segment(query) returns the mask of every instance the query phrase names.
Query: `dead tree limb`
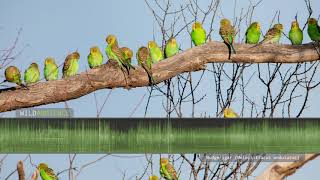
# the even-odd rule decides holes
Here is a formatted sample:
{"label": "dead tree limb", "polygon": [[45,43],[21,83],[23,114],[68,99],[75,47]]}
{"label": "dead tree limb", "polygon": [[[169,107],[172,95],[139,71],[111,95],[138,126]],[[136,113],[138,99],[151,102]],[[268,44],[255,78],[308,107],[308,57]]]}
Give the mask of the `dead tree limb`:
{"label": "dead tree limb", "polygon": [[258,180],[281,180],[288,176],[289,176],[295,173],[297,169],[301,168],[303,165],[320,155],[318,154],[306,154],[304,159],[299,161],[291,162],[277,162],[273,163],[260,175],[255,179]]}
{"label": "dead tree limb", "polygon": [[[130,77],[125,77],[121,70],[112,64],[107,64],[95,69],[89,70],[80,74],[67,79],[63,79],[47,82],[41,82],[25,88],[18,88],[4,89],[0,90],[0,112],[4,112],[24,108],[60,102],[78,98],[100,89],[113,88],[131,88],[148,86],[148,76],[142,68],[138,68],[130,71]],[[179,74],[186,72],[190,72],[205,69],[205,64],[210,63],[292,63],[307,62],[319,60],[319,54],[314,44],[306,44],[297,46],[287,45],[262,45],[255,47],[251,45],[241,44],[235,44],[238,53],[233,55],[228,61],[228,48],[222,43],[213,41],[201,46],[191,48],[177,55],[162,61],[154,66],[152,70],[154,78],[157,83],[167,80]]]}
{"label": "dead tree limb", "polygon": [[25,178],[25,174],[24,170],[23,163],[22,161],[19,161],[17,165],[17,169],[19,180],[27,180]]}

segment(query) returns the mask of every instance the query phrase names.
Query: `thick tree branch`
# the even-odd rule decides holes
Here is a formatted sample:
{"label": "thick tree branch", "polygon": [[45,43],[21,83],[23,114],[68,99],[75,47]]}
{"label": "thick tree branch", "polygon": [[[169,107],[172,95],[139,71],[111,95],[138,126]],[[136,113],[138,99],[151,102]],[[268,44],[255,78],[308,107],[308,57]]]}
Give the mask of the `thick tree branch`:
{"label": "thick tree branch", "polygon": [[301,168],[303,165],[320,155],[318,154],[306,154],[304,160],[302,160],[294,162],[277,162],[273,163],[260,175],[255,179],[258,180],[281,180],[288,176],[289,176],[295,173],[297,169]]}
{"label": "thick tree branch", "polygon": [[[70,78],[47,82],[41,82],[25,88],[17,88],[5,89],[0,91],[0,112],[4,112],[13,110],[23,108],[61,102],[81,97],[99,89],[124,87],[125,88],[130,88],[148,86],[148,76],[142,68],[136,68],[136,70],[131,70],[130,77],[126,77],[119,68],[111,64],[106,64],[96,69],[92,69]],[[179,74],[204,69],[206,63],[270,63],[293,63],[314,61],[319,59],[319,54],[313,44],[306,44],[298,46],[286,45],[262,45],[255,47],[251,45],[241,44],[235,44],[238,54],[232,54],[231,60],[228,60],[228,50],[224,43],[218,42],[209,42],[202,46],[189,49],[173,57],[167,59],[155,65],[152,70],[154,78],[157,83],[167,80]]]}
{"label": "thick tree branch", "polygon": [[17,165],[17,170],[19,178],[19,180],[25,180],[25,174],[24,170],[23,163],[22,161],[19,161]]}

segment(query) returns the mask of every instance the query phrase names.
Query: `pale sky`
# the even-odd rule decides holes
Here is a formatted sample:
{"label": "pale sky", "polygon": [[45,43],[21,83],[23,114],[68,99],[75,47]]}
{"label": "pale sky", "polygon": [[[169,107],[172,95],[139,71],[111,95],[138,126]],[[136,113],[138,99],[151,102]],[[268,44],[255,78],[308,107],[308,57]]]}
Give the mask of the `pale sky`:
{"label": "pale sky", "polygon": [[[26,46],[23,53],[12,63],[24,71],[32,61],[39,62],[42,70],[44,59],[48,56],[54,56],[59,64],[63,63],[66,55],[73,51],[77,50],[81,53],[80,66],[80,72],[88,68],[86,57],[91,46],[98,45],[102,51],[106,47],[105,38],[110,33],[117,35],[120,43],[126,45],[136,51],[140,46],[145,44],[153,38],[153,32],[156,26],[151,13],[143,0],[130,1],[126,0],[93,0],[89,1],[65,0],[0,0],[0,49],[8,48],[14,40],[19,29],[23,29],[17,46],[18,50]],[[281,10],[280,20],[285,26],[285,34],[289,31],[290,24],[298,11],[299,20],[305,22],[308,14],[303,0],[264,0],[256,10],[253,20],[260,21],[264,33],[270,25],[273,16],[277,10]],[[93,167],[89,167],[84,173],[79,176],[78,180],[93,179],[99,179],[101,174],[107,175],[110,179],[120,179],[123,171],[127,173],[129,177],[137,172],[141,173],[145,161],[141,162],[145,158],[140,155],[124,155],[132,158],[108,157]],[[145,88],[137,88],[132,90],[114,89],[107,104],[102,112],[101,117],[128,117],[144,95],[145,95],[142,105],[133,116],[139,117],[143,116],[148,92]],[[200,116],[203,112],[213,116],[215,112],[215,98],[214,94],[209,92],[213,90],[212,77],[206,76],[200,86],[199,97],[207,93],[205,100],[197,105],[196,116]],[[68,101],[68,106],[74,109],[76,117],[95,117],[96,111],[93,93],[75,100]],[[320,160],[315,160],[304,167],[293,176],[289,180],[308,179],[320,179],[319,170]],[[48,155],[42,154],[33,156],[33,160],[37,163],[45,160],[55,169],[60,170],[67,167],[67,155]],[[213,39],[221,41],[217,30],[219,26],[218,20],[223,16],[232,19],[234,12],[234,0],[223,0],[214,27],[215,31]],[[26,156],[25,155],[9,155],[2,167],[0,175],[0,180],[12,171],[15,167],[18,160]],[[154,117],[164,116],[161,98],[153,98],[147,115]],[[311,98],[304,116],[309,117],[320,117],[319,100],[315,98]],[[236,14],[239,14],[242,8],[247,8],[249,0],[237,0]],[[320,0],[311,0],[315,17],[319,17]],[[79,164],[100,156],[101,155],[79,155]],[[98,90],[97,95],[100,105],[110,90]],[[178,42],[187,48],[190,43],[189,37],[178,37]],[[41,107],[59,108],[64,107],[64,102]],[[184,116],[190,116],[190,106],[183,108]],[[209,0],[201,0],[200,6],[205,7]],[[5,117],[14,116],[13,112],[0,114]],[[250,93],[254,94],[260,86],[252,88]],[[310,41],[305,31],[304,43]],[[268,163],[265,163],[257,172],[261,172]],[[288,43],[288,40],[283,37],[281,43]],[[155,164],[158,164],[158,155],[156,155]],[[194,73],[197,78],[200,73]],[[61,176],[61,179],[66,179],[66,176]],[[0,70],[1,76],[4,70]],[[314,93],[312,97],[317,97]],[[236,106],[236,110],[241,108]],[[12,179],[17,179],[14,175]],[[186,174],[181,177],[189,176]],[[26,173],[30,175],[31,171]]]}

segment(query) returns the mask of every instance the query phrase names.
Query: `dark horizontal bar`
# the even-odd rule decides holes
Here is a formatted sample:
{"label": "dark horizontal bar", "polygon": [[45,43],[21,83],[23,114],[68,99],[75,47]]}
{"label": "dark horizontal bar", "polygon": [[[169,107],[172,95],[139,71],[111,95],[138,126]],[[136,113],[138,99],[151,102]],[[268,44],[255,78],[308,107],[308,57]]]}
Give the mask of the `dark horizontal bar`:
{"label": "dark horizontal bar", "polygon": [[290,119],[282,118],[237,118],[233,119],[215,118],[105,118],[63,118],[59,119],[51,118],[2,118],[0,121],[0,153],[67,153],[71,152],[82,153],[186,153],[194,152],[203,153],[219,153],[223,152],[236,153],[299,153],[320,152],[320,119],[316,118],[294,118]]}
{"label": "dark horizontal bar", "polygon": [[221,127],[228,127],[235,124],[245,124],[249,126],[258,126],[263,125],[266,123],[271,126],[286,127],[294,125],[298,125],[301,127],[306,124],[318,124],[320,127],[320,118],[235,118],[231,119],[221,118],[159,118],[0,118],[0,126],[4,124],[12,123],[17,124],[31,124],[35,127],[38,125],[49,125],[56,128],[65,128],[65,124],[66,125],[71,128],[76,125],[83,124],[87,128],[98,128],[100,123],[108,123],[113,130],[123,130],[135,128],[139,126],[149,126],[158,125],[162,127],[170,124],[172,128],[198,128]]}

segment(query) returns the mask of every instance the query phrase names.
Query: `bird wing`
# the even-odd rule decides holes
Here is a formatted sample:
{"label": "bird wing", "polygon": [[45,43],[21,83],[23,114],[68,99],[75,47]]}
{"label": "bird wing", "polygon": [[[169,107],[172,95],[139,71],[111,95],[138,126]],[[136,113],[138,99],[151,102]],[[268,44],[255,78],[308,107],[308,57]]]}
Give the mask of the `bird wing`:
{"label": "bird wing", "polygon": [[47,174],[55,180],[58,179],[56,175],[53,170],[54,169],[48,168],[47,170]]}
{"label": "bird wing", "polygon": [[63,71],[65,71],[69,69],[71,64],[71,55],[68,55],[65,60],[63,68]]}
{"label": "bird wing", "polygon": [[172,179],[173,177],[173,180],[178,180],[177,174],[172,164],[168,163],[166,166],[167,170],[169,173]]}
{"label": "bird wing", "polygon": [[275,28],[270,28],[272,29],[269,29],[265,36],[263,41],[260,43],[267,43],[275,37],[279,32],[279,30]]}
{"label": "bird wing", "polygon": [[272,28],[269,30],[268,31],[265,36],[267,38],[272,38],[278,33],[278,29],[274,28]]}
{"label": "bird wing", "polygon": [[221,27],[219,33],[220,31],[220,34],[222,38],[226,43],[231,44],[233,42],[233,38],[235,33],[234,28],[231,26],[227,26],[229,27]]}
{"label": "bird wing", "polygon": [[123,63],[125,59],[124,56],[124,54],[122,50],[116,46],[112,46],[111,49],[113,53],[117,56],[119,60]]}

